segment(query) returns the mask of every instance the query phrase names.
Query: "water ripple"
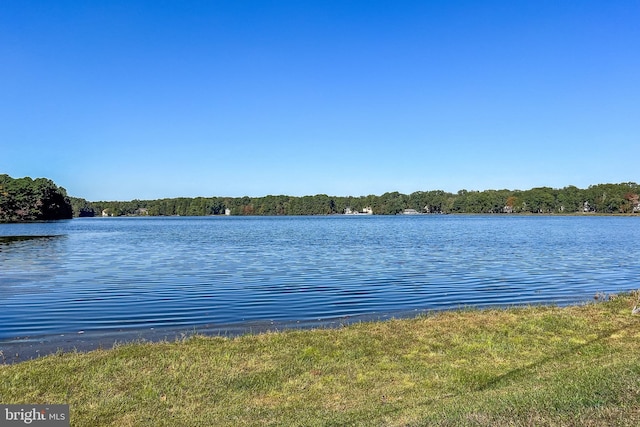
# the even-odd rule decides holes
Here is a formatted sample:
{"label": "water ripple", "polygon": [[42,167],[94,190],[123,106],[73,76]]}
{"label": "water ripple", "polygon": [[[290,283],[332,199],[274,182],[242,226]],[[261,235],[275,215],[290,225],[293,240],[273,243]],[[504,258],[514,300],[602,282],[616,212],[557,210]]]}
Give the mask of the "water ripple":
{"label": "water ripple", "polygon": [[38,224],[0,225],[0,339],[93,330],[117,330],[225,324],[260,321],[312,321],[366,315],[471,306],[547,303],[562,304],[590,300],[596,292],[617,292],[638,288],[640,244],[638,218],[598,217],[542,217],[426,216],[416,217],[165,218],[138,218],[88,219]]}

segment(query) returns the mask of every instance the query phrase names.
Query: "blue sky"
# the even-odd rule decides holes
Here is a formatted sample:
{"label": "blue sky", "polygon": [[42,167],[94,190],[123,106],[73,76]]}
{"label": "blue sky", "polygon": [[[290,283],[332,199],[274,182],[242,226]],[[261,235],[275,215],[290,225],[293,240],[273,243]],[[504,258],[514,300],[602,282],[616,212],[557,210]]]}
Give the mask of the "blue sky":
{"label": "blue sky", "polygon": [[92,200],[126,200],[185,196],[354,195],[381,194],[388,191],[516,189],[636,181],[640,176],[640,1],[348,1],[48,1],[0,1],[0,172],[15,176],[48,177],[67,189],[68,194]]}

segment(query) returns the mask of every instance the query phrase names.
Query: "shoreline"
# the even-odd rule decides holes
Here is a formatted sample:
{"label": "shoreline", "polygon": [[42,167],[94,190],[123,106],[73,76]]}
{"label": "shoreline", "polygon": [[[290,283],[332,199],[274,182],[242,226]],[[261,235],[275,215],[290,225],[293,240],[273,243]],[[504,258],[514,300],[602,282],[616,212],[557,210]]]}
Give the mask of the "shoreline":
{"label": "shoreline", "polygon": [[406,319],[437,312],[451,310],[417,310],[382,313],[376,313],[327,319],[274,321],[270,320],[245,322],[218,325],[210,324],[187,326],[174,326],[155,328],[140,328],[103,331],[97,330],[0,339],[0,365],[4,364],[8,365],[27,361],[54,354],[74,352],[84,353],[95,350],[113,348],[123,344],[141,343],[174,342],[194,336],[220,337],[231,338],[246,335],[254,335],[291,330],[334,329],[357,323],[383,321],[391,319]]}
{"label": "shoreline", "polygon": [[416,309],[364,314],[334,318],[306,320],[285,320],[279,321],[267,320],[221,324],[209,324],[185,326],[171,326],[156,328],[136,328],[103,331],[99,330],[62,333],[0,339],[0,365],[10,365],[40,358],[59,353],[85,353],[95,350],[108,350],[123,345],[141,343],[175,342],[196,336],[232,338],[247,335],[256,335],[297,330],[336,329],[360,323],[381,322],[392,320],[407,320],[435,315],[447,312],[454,312],[520,309],[539,307],[576,307],[589,304],[605,302],[616,295],[612,294],[600,299],[588,299],[560,304],[556,302],[542,303],[513,304],[461,305],[456,307],[433,309]]}

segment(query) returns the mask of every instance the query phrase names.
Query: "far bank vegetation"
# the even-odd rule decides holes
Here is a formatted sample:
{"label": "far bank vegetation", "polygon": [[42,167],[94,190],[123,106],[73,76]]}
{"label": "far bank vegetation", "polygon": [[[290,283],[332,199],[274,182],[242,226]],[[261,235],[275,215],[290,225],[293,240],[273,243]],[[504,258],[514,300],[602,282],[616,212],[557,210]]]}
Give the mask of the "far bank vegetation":
{"label": "far bank vegetation", "polygon": [[126,216],[130,215],[167,216],[252,215],[326,215],[368,211],[378,215],[394,215],[409,211],[424,214],[461,214],[465,213],[486,214],[640,214],[640,186],[632,181],[627,183],[592,185],[585,189],[569,186],[559,189],[541,187],[528,190],[491,190],[479,191],[461,190],[454,194],[440,190],[419,191],[408,194],[390,192],[377,196],[330,196],[323,194],[299,197],[282,195],[270,195],[262,197],[215,197],[173,198],[153,200],[109,201],[90,202],[79,198],[71,198],[75,216]]}

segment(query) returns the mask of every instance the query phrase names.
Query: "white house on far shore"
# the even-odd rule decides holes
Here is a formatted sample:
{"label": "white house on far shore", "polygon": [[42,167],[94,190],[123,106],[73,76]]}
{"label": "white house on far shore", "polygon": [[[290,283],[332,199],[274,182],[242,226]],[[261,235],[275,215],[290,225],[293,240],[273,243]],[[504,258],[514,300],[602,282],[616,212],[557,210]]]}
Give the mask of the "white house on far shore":
{"label": "white house on far shore", "polygon": [[407,215],[418,215],[420,214],[417,210],[413,209],[404,209],[402,212],[402,214]]}
{"label": "white house on far shore", "polygon": [[374,210],[370,207],[366,207],[361,210],[363,211],[353,211],[351,207],[347,207],[344,212],[345,215],[372,215]]}

